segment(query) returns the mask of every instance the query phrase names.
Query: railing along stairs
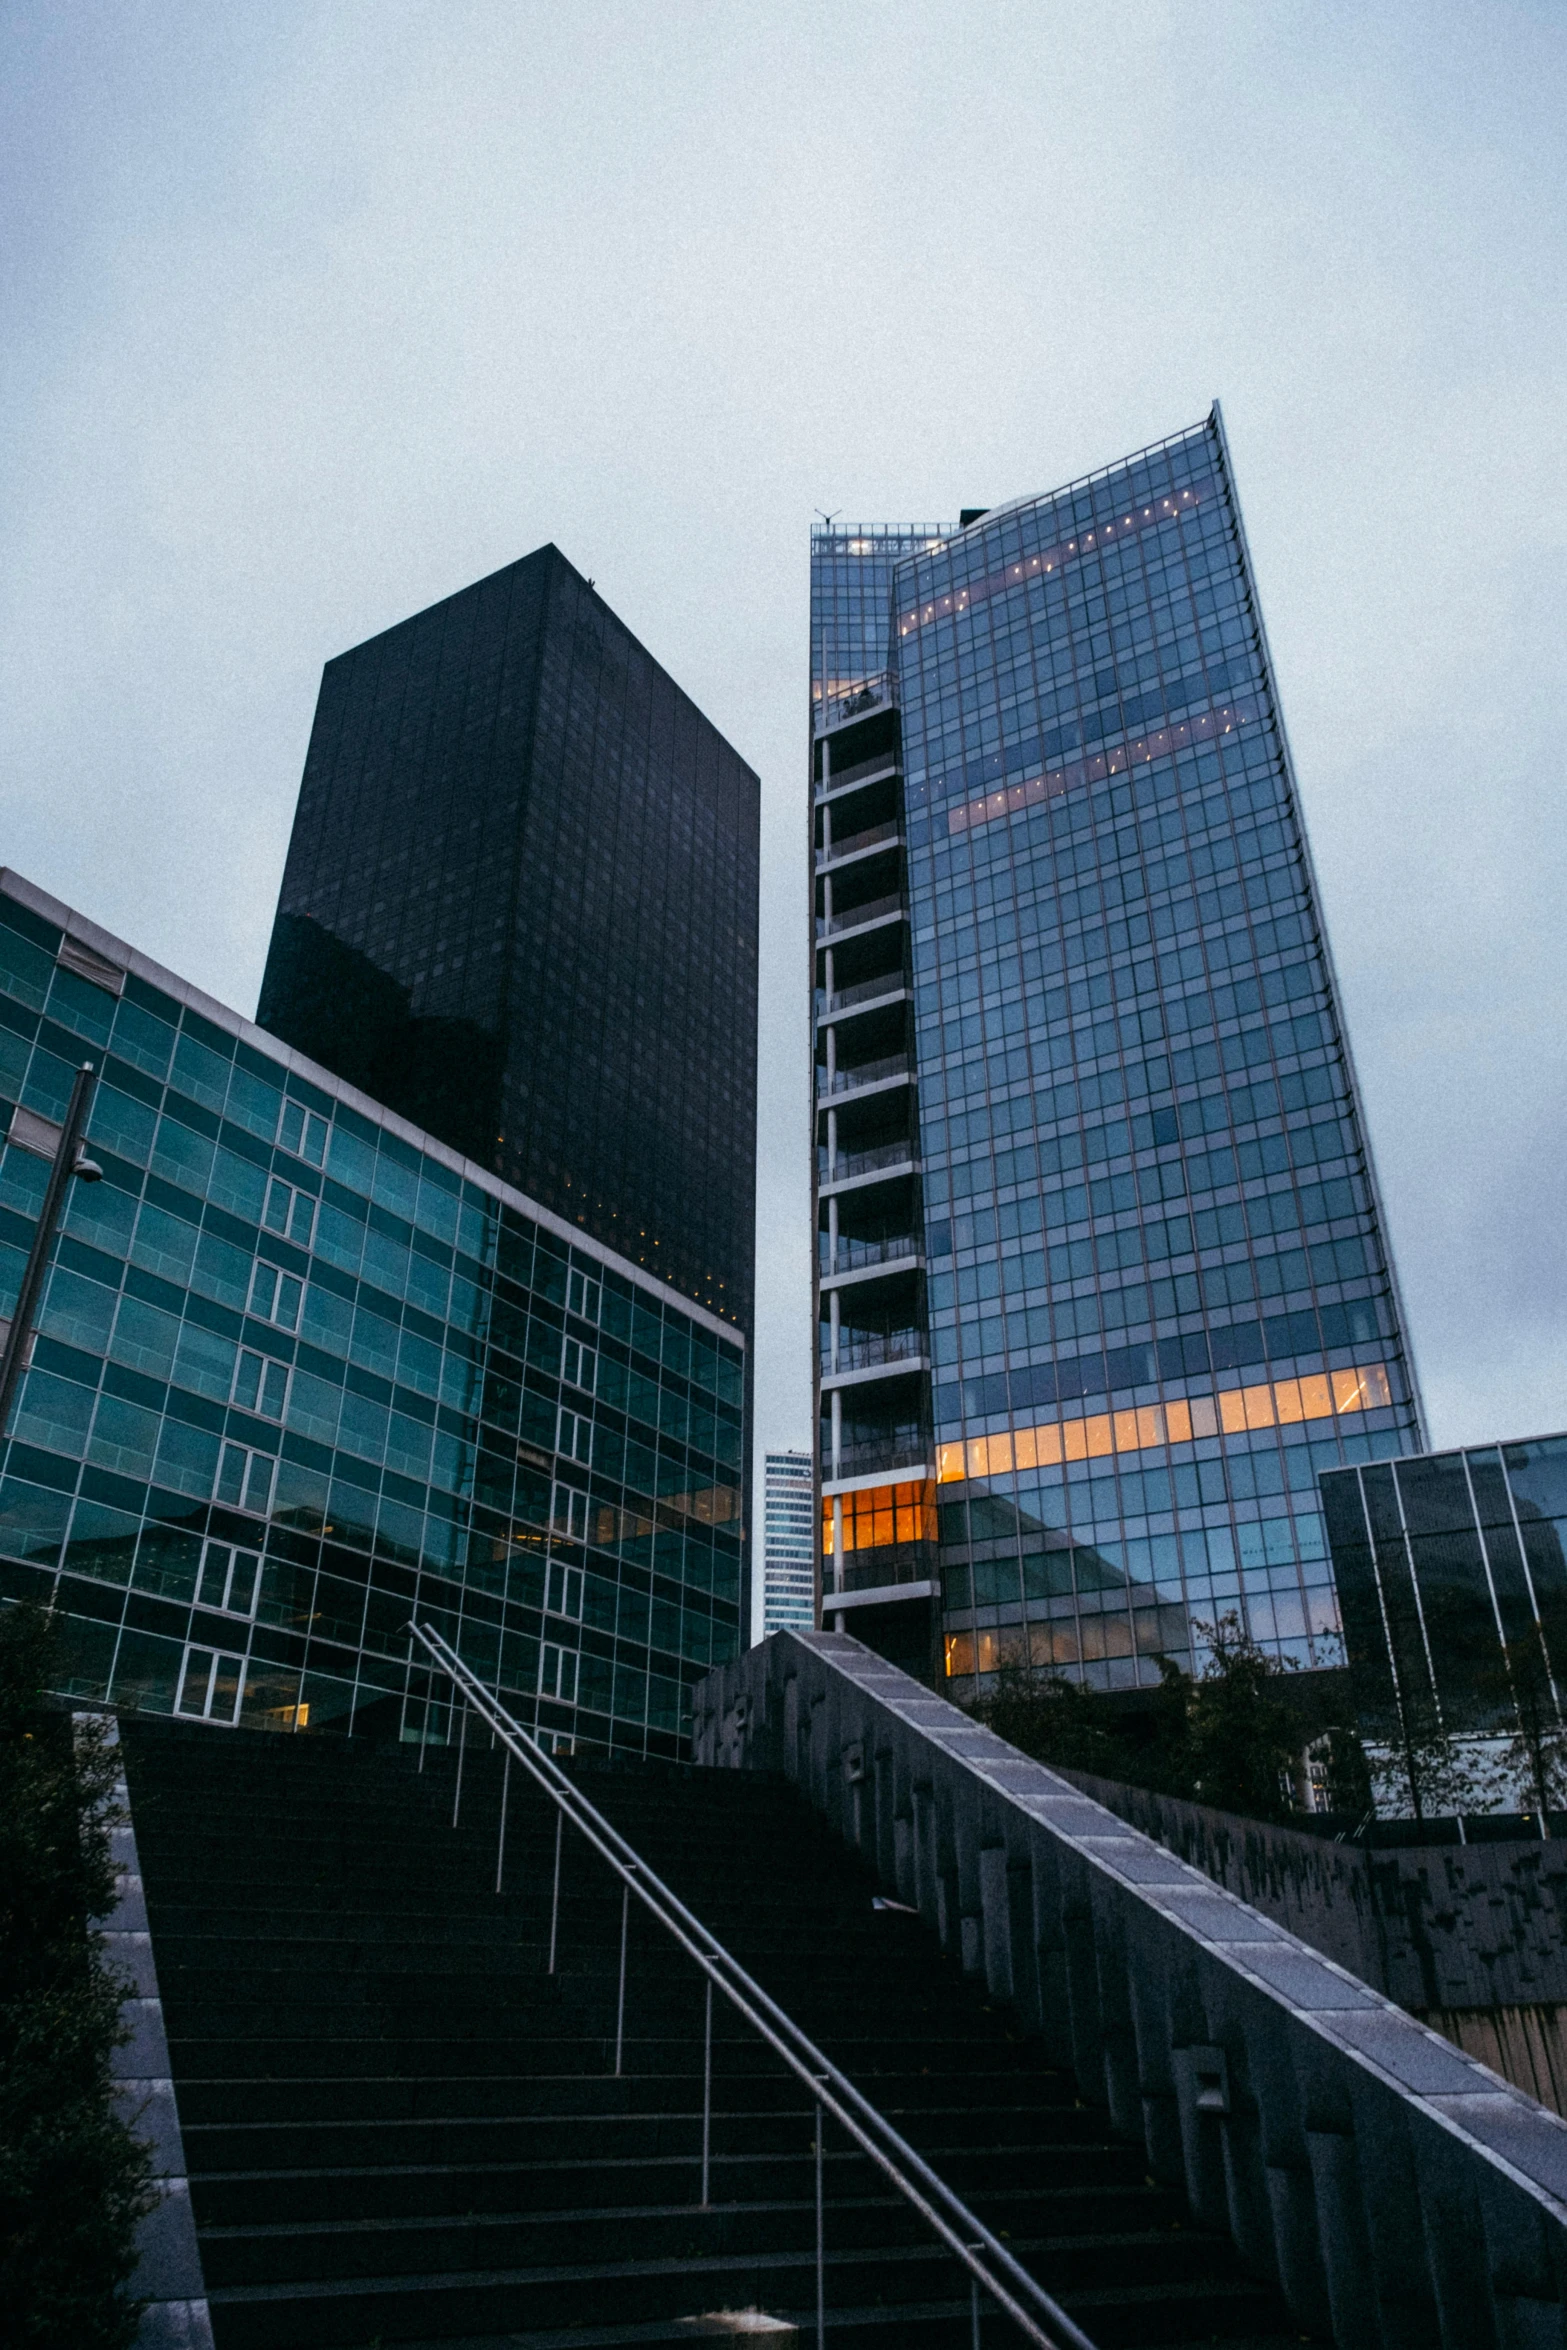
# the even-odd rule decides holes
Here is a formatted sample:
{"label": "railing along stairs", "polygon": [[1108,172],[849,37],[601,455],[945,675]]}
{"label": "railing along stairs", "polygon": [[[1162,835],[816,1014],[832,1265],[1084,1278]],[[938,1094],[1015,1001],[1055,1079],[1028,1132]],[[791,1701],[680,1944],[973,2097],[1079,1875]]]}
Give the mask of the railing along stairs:
{"label": "railing along stairs", "polygon": [[618,2077],[623,2061],[628,1927],[633,1896],[699,1969],[706,1982],[701,2187],[701,2208],[709,2207],[712,2098],[712,2020],[715,1989],[804,2086],[815,2105],[816,2333],[818,2350],[825,2350],[827,2328],[822,2123],[829,2115],[968,2273],[973,2350],[979,2350],[982,2302],[988,2299],[1037,2350],[1095,2350],[1092,2342],[1013,2255],[655,1873],[532,1734],[518,1724],[434,1626],[414,1622],[411,1636],[462,1703],[453,1823],[458,1822],[469,1713],[490,1731],[504,1752],[496,1883],[502,1880],[511,1765],[516,1762],[557,1808],[549,1965],[556,1968],[563,1827],[570,1824],[620,1881],[622,1889],[614,2069]]}

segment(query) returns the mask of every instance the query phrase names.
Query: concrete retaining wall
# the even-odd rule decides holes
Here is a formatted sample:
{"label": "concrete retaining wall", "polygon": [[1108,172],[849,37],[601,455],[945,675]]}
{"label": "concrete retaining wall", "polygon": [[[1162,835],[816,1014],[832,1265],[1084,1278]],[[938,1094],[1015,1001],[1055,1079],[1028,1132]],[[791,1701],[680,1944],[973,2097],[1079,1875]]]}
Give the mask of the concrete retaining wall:
{"label": "concrete retaining wall", "polygon": [[1071,2065],[1083,2096],[1144,2149],[1151,2174],[1182,2186],[1198,2219],[1225,2227],[1254,2269],[1278,2282],[1300,2324],[1350,2350],[1567,2350],[1567,2124],[1464,2055],[1338,1963],[844,1635],[782,1633],[707,1678],[696,1695],[696,1757],[705,1764],[782,1769],[871,1866],[885,1889],[917,1908],[947,1948]]}

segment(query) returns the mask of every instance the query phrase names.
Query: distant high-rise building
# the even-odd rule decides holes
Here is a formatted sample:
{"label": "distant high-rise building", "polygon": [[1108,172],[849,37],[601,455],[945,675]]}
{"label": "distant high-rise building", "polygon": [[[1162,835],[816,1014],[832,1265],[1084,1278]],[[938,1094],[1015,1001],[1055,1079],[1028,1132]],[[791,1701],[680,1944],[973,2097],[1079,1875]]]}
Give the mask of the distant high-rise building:
{"label": "distant high-rise building", "polygon": [[1112,1688],[1154,1682],[1158,1653],[1190,1657],[1197,1623],[1234,1610],[1267,1647],[1304,1661],[1328,1657],[1338,1621],[1317,1490],[1318,1470],[1419,1445],[1419,1404],[1218,409],[1203,424],[1049,496],[964,513],[957,528],[818,530],[812,545],[816,1231],[824,1611],[878,1646],[969,1691],[1010,1654]]}
{"label": "distant high-rise building", "polygon": [[321,688],[258,1012],[261,1025],[711,1311],[749,1329],[753,1281],[759,780],[555,547],[547,546],[328,662]]}
{"label": "distant high-rise building", "polygon": [[763,1508],[763,1635],[790,1626],[810,1627],[815,1622],[815,1508],[813,1459],[810,1453],[786,1452],[765,1454]]}

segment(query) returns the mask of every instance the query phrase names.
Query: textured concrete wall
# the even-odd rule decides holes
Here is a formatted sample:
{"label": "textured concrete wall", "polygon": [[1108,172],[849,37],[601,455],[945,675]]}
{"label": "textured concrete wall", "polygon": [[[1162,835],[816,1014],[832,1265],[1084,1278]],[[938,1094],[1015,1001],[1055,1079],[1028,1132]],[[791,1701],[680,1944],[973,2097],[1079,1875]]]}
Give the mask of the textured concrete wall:
{"label": "textured concrete wall", "polygon": [[1523,2006],[1567,2001],[1567,1843],[1529,1841],[1516,1843],[1433,1847],[1369,1853],[1366,1859],[1386,1952],[1386,1988],[1400,2004],[1423,2009]]}
{"label": "textured concrete wall", "polygon": [[1062,1775],[1126,1821],[1407,2008],[1421,2012],[1567,2004],[1567,1841],[1526,1841],[1367,1851],[1075,1772]]}
{"label": "textured concrete wall", "polygon": [[952,1955],[1072,2067],[1081,2096],[1146,2153],[1150,2175],[1181,2186],[1200,2221],[1225,2229],[1257,2272],[1278,2281],[1302,2329],[1357,2350],[1567,2350],[1567,2125],[1294,1934],[845,1635],[781,1633],[710,1675],[697,1691],[693,1754],[706,1765],[782,1770],[896,1897],[916,1908]]}
{"label": "textured concrete wall", "polygon": [[1121,1818],[1378,1989],[1388,1990],[1379,1915],[1362,1850],[1076,1771],[1064,1770],[1059,1774]]}

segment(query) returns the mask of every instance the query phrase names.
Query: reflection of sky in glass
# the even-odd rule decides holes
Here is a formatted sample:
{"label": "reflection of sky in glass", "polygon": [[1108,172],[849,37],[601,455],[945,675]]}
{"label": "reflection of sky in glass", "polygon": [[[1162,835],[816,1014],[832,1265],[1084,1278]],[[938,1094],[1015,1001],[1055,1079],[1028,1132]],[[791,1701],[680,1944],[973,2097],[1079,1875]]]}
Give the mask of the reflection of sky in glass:
{"label": "reflection of sky in glass", "polygon": [[1347,1470],[1324,1478],[1323,1491],[1333,1564],[1343,1607],[1345,1639],[1367,1728],[1391,1738],[1402,1721],[1423,1722],[1436,1715],[1449,1730],[1480,1732],[1511,1726],[1510,1689],[1542,1659],[1554,1708],[1567,1694],[1567,1434],[1513,1444],[1416,1457],[1371,1470]]}
{"label": "reflection of sky in glass", "polygon": [[[1051,1657],[1110,1687],[1150,1679],[1177,1601],[1197,1618],[1236,1606],[1264,1644],[1306,1662],[1330,1659],[1336,1616],[1315,1481],[1321,1468],[1407,1450],[1419,1427],[1376,1199],[1217,418],[1087,482],[1004,510],[902,564],[892,585],[903,751],[934,1419],[949,1632],[1039,1637]],[[846,554],[817,543],[815,572],[830,643],[870,644],[869,607]],[[1084,1643],[1108,1603],[1121,1623]]]}

